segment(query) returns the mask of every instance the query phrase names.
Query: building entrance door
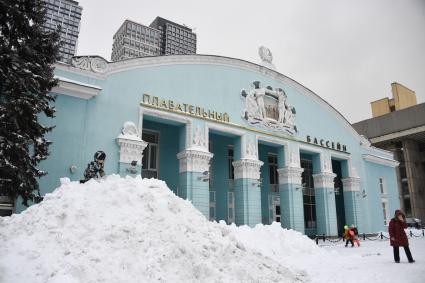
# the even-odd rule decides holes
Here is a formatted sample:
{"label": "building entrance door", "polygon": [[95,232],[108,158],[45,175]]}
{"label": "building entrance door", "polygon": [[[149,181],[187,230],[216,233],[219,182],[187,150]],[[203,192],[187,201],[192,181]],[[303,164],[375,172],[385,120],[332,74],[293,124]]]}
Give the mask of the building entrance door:
{"label": "building entrance door", "polygon": [[269,195],[269,220],[270,224],[273,222],[281,222],[280,196],[274,195]]}
{"label": "building entrance door", "polygon": [[142,135],[142,139],[148,144],[143,153],[142,168],[142,178],[159,178],[159,170],[158,166],[159,162],[158,163],[159,157],[159,134],[160,133],[148,130],[143,130]]}

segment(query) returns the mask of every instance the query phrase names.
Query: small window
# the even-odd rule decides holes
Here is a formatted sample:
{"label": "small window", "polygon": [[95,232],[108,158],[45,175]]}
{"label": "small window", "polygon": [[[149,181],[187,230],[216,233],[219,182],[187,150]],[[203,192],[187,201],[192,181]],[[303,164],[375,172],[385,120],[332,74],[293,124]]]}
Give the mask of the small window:
{"label": "small window", "polygon": [[387,193],[386,190],[385,186],[384,185],[384,180],[383,178],[379,178],[379,182],[380,190],[381,195],[385,195]]}
{"label": "small window", "polygon": [[278,184],[278,175],[277,171],[278,167],[277,160],[277,155],[273,154],[269,154],[268,156],[269,168],[269,179],[270,177],[269,183],[272,184]]}
{"label": "small window", "polygon": [[388,203],[386,202],[382,202],[382,208],[384,221],[384,225],[388,225],[389,214],[388,213]]}
{"label": "small window", "polygon": [[228,151],[228,173],[229,179],[233,180],[234,178],[234,168],[233,164],[234,158],[234,151],[233,147],[229,146]]}

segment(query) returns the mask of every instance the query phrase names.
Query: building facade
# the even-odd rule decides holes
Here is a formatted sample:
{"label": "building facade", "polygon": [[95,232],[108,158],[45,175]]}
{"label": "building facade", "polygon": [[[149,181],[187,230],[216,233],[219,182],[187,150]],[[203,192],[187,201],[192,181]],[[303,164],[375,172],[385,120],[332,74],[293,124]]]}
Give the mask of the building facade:
{"label": "building facade", "polygon": [[78,2],[70,0],[43,0],[46,4],[46,20],[43,27],[48,31],[55,31],[59,24],[61,27],[60,37],[61,45],[59,52],[61,62],[69,63],[71,59],[76,53],[78,42],[79,29],[82,12],[82,8]]}
{"label": "building facade", "polygon": [[[206,55],[174,55],[170,56],[145,57],[116,62],[108,62],[100,57],[74,57],[71,65],[57,64],[55,73],[61,84],[51,91],[58,96],[56,100],[57,117],[43,122],[57,126],[48,138],[53,141],[50,157],[40,166],[50,174],[39,181],[42,193],[47,193],[59,185],[59,178],[65,176],[75,181],[81,180],[85,168],[97,150],[103,150],[107,153],[106,174],[140,174],[144,177],[163,179],[175,194],[192,202],[195,207],[211,220],[253,226],[259,223],[268,224],[277,220],[284,227],[297,230],[308,235],[324,234],[333,235],[341,234],[344,224],[356,224],[361,232],[373,232],[384,230],[393,210],[399,208],[397,181],[395,170],[397,163],[390,152],[371,147],[369,142],[357,133],[342,115],[317,95],[297,82],[269,68],[238,59]],[[16,211],[23,210],[18,201]]]}
{"label": "building facade", "polygon": [[130,58],[134,58],[148,56],[181,54],[196,54],[196,34],[189,28],[183,25],[178,24],[160,17],[156,17],[149,27],[126,19],[113,38],[113,45],[111,59],[113,61],[118,61]]}
{"label": "building facade", "polygon": [[160,46],[161,50],[160,55],[186,54],[196,54],[196,46],[197,38],[195,33],[189,28],[183,25],[178,24],[168,20],[160,17],[156,17],[154,21],[149,26],[160,31],[161,37]]}
{"label": "building facade", "polygon": [[125,20],[113,37],[113,45],[111,59],[113,61],[118,61],[130,58],[149,56],[155,56],[160,55],[160,31],[156,29],[128,20]]}
{"label": "building facade", "polygon": [[[394,106],[393,112],[388,107],[388,112],[383,114],[386,107],[382,107],[382,102],[377,112],[382,113],[376,117],[353,124],[353,127],[362,135],[368,138],[371,143],[375,146],[393,152],[396,160],[401,163],[397,168],[397,174],[399,186],[399,190],[400,206],[406,213],[409,216],[423,220],[425,219],[425,103],[416,105],[416,97],[414,92],[399,84],[392,83]],[[375,102],[372,102],[372,111],[376,106]]]}

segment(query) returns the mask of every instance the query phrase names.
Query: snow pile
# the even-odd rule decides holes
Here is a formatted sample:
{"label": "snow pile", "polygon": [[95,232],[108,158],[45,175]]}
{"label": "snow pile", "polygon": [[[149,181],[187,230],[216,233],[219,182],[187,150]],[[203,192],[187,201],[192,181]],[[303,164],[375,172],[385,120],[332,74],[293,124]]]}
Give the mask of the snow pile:
{"label": "snow pile", "polygon": [[[92,180],[84,184],[62,179],[62,185],[52,193],[47,195],[42,203],[31,207],[21,214],[10,217],[0,218],[0,282],[59,282],[63,283],[82,282],[236,282],[244,281],[279,282],[299,282],[308,281],[305,272],[299,272],[293,268],[289,269],[277,261],[273,259],[273,248],[271,244],[263,250],[256,248],[256,236],[261,241],[267,234],[270,241],[276,242],[276,249],[284,249],[290,254],[313,251],[318,248],[309,246],[312,242],[291,231],[285,231],[275,226],[259,226],[255,229],[231,227],[207,221],[203,215],[188,202],[175,196],[162,181],[112,175],[99,182]],[[279,238],[288,236],[292,239],[291,244],[298,243],[295,247]],[[247,230],[237,234],[236,229]]]}
{"label": "snow pile", "polygon": [[[253,229],[246,226],[240,226],[238,227],[234,225],[228,226],[231,230],[234,237],[241,242],[248,248],[255,250],[263,254],[280,262],[292,261],[294,257],[300,257],[304,258],[310,256],[329,256],[329,253],[319,248],[315,243],[315,242],[299,232],[293,230],[283,229],[279,223],[274,222],[272,225],[267,225],[259,224]],[[226,225],[223,221],[220,225]]]}

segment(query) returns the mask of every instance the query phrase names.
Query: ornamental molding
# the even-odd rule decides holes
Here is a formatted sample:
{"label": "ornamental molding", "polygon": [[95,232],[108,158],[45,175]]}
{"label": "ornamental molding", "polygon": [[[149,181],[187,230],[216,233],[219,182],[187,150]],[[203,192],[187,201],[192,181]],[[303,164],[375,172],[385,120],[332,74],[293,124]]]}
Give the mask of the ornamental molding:
{"label": "ornamental molding", "polygon": [[71,66],[84,70],[92,71],[96,73],[106,73],[108,69],[108,61],[106,61],[103,57],[97,56],[73,56],[71,60]]}
{"label": "ornamental molding", "polygon": [[187,149],[177,154],[177,157],[179,161],[179,173],[188,172],[202,172],[209,171],[210,165],[210,161],[213,156],[212,153],[194,149]]}
{"label": "ornamental molding", "polygon": [[349,178],[345,178],[341,179],[343,186],[343,191],[346,192],[356,192],[360,191],[360,178],[354,177],[347,177]]}
{"label": "ornamental molding", "polygon": [[124,123],[123,128],[120,135],[116,139],[117,142],[120,148],[120,155],[119,162],[123,163],[127,163],[129,164],[133,161],[137,161],[141,165],[144,150],[148,144],[140,138],[136,125],[132,122],[128,121]]}
{"label": "ornamental molding", "polygon": [[232,164],[234,167],[234,179],[254,179],[259,180],[260,178],[260,169],[263,164],[263,162],[259,160],[253,159],[241,159],[236,161],[232,162]]}
{"label": "ornamental molding", "polygon": [[323,173],[313,174],[314,188],[334,188],[334,179],[336,176],[336,174],[327,172],[321,172]]}
{"label": "ornamental molding", "polygon": [[285,92],[282,88],[277,88],[273,89],[271,86],[261,87],[261,82],[257,81],[253,81],[249,90],[242,89],[240,95],[242,100],[244,101],[245,107],[242,114],[242,118],[249,124],[253,126],[258,126],[269,129],[278,131],[282,131],[287,133],[293,135],[297,132],[297,128],[295,124],[295,119],[296,113],[295,108],[287,103],[287,96]]}
{"label": "ornamental molding", "polygon": [[363,159],[366,161],[382,165],[394,168],[398,166],[400,163],[397,161],[393,159],[391,159],[380,157],[375,155],[367,154],[363,154]]}
{"label": "ornamental molding", "polygon": [[298,167],[284,167],[277,169],[277,170],[279,177],[279,184],[292,184],[301,185],[302,183],[302,173],[304,170],[304,168]]}

